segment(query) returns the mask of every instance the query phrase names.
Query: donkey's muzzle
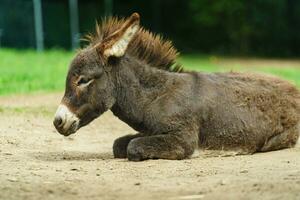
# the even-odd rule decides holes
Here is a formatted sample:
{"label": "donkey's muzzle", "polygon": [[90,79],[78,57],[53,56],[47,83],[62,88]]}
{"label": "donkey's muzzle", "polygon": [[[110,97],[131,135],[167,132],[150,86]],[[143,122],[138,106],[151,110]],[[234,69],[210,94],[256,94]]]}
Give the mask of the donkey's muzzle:
{"label": "donkey's muzzle", "polygon": [[61,134],[65,136],[67,136],[77,131],[79,127],[79,120],[76,115],[69,110],[66,105],[60,105],[58,108],[56,113],[54,119],[53,123],[57,131]]}

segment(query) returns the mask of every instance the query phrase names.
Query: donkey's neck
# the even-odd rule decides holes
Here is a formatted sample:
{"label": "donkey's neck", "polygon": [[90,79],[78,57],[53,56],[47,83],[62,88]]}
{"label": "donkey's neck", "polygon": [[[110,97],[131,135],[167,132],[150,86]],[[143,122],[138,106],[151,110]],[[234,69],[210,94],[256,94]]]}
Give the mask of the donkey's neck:
{"label": "donkey's neck", "polygon": [[121,59],[117,69],[115,69],[116,100],[115,104],[111,109],[114,114],[123,121],[130,125],[133,128],[139,131],[147,131],[143,120],[149,106],[153,101],[159,97],[164,93],[168,86],[176,77],[173,73],[157,69],[146,64],[132,57],[127,56]]}

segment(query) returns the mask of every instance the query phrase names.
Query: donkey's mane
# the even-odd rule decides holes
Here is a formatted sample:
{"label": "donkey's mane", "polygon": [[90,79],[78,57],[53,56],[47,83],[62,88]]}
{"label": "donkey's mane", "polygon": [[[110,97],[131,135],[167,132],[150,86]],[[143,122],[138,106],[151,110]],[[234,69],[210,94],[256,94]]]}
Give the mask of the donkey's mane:
{"label": "donkey's mane", "polygon": [[[177,51],[173,46],[171,41],[163,40],[161,36],[152,33],[142,27],[141,26],[132,40],[129,44],[127,51],[130,55],[134,56],[147,63],[149,66],[169,71],[176,72],[182,72],[182,66],[176,63],[176,59],[179,53]],[[88,42],[93,46],[102,42],[102,41],[113,33],[120,29],[125,22],[126,19],[122,18],[111,17],[109,18],[104,18],[101,24],[96,23],[96,32],[93,34],[89,34],[85,37]]]}

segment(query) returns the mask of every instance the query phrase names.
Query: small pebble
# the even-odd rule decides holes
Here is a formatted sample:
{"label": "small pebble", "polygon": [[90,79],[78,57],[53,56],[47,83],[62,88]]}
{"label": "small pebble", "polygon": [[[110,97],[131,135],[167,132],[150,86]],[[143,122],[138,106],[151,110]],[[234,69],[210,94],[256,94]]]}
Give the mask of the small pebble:
{"label": "small pebble", "polygon": [[221,180],[220,183],[220,185],[226,185],[226,181],[225,180]]}
{"label": "small pebble", "polygon": [[54,191],[50,189],[48,190],[47,191],[47,192],[52,194],[53,192],[54,194]]}

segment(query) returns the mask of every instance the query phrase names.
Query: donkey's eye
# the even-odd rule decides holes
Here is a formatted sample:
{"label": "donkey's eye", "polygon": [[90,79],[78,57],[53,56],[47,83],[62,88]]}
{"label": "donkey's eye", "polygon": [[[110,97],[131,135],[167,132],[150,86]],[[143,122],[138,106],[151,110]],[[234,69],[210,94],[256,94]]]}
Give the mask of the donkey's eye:
{"label": "donkey's eye", "polygon": [[83,87],[89,85],[92,81],[93,83],[93,79],[92,79],[85,77],[80,77],[78,81],[77,82],[77,86]]}

